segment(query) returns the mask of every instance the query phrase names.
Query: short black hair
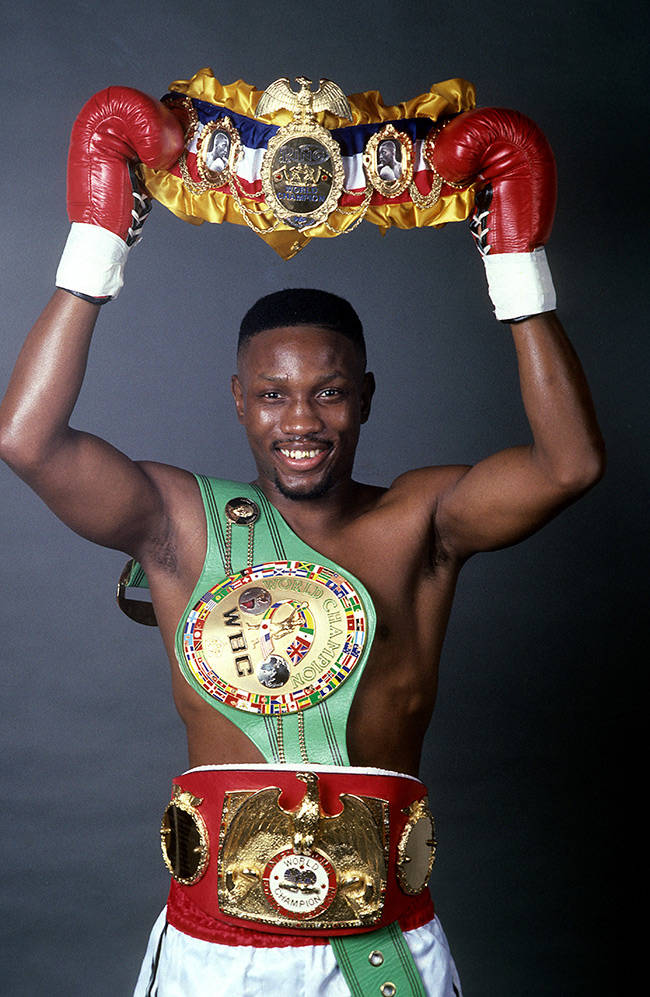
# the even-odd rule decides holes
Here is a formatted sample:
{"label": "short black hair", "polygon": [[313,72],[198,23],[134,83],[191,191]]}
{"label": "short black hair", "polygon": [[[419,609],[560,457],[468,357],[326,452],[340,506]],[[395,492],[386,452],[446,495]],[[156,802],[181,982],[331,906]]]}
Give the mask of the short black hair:
{"label": "short black hair", "polygon": [[238,340],[238,353],[247,342],[260,332],[285,326],[310,325],[317,326],[341,333],[354,344],[365,366],[366,360],[366,349],[362,324],[352,305],[344,298],[323,290],[306,288],[287,288],[262,297],[247,312],[241,322]]}

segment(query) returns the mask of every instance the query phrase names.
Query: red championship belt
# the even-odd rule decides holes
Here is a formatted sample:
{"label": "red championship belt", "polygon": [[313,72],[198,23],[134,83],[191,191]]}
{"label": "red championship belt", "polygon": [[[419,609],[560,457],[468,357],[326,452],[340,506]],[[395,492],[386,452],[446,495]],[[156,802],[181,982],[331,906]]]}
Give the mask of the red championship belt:
{"label": "red championship belt", "polygon": [[427,883],[435,857],[434,828],[423,783],[411,777],[374,770],[349,769],[321,766],[259,766],[199,768],[174,780],[171,801],[164,814],[161,831],[163,855],[173,877],[166,915],[170,924],[195,937],[232,944],[282,944],[270,936],[284,935],[288,944],[313,943],[314,939],[371,931],[397,921],[407,929],[427,922],[434,914]]}

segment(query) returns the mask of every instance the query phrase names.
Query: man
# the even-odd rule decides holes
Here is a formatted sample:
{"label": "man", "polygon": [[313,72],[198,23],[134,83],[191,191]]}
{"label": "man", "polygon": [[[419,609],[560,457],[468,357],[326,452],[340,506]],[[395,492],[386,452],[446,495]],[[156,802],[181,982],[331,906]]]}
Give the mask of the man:
{"label": "man", "polygon": [[397,147],[394,141],[389,139],[381,142],[379,146],[377,155],[378,167],[378,173],[381,180],[388,183],[394,182],[400,179],[402,173],[401,164],[397,158]]}
{"label": "man", "polygon": [[473,466],[426,467],[403,474],[387,488],[358,483],[351,476],[360,427],[369,417],[374,385],[358,317],[347,301],[317,290],[284,291],[261,299],[242,320],[232,393],[259,472],[253,486],[203,478],[169,465],[132,461],[107,442],[69,427],[100,307],[119,291],[128,247],[136,238],[149,206],[133,175],[133,159],[161,166],[175,161],[183,144],[174,120],[162,105],[124,88],[111,88],[84,109],[73,130],[69,166],[69,209],[74,224],[57,277],[58,288],[26,340],[0,411],[0,453],[69,527],[96,543],[128,552],[146,572],[156,616],[171,662],[174,699],[187,729],[190,771],[177,779],[163,823],[164,852],[173,877],[168,906],[155,927],[136,994],[285,993],[459,995],[460,984],[426,887],[433,858],[433,828],[424,789],[417,779],[422,743],[435,702],[439,657],[459,571],[471,554],[519,542],[589,488],[602,474],[603,448],[584,375],[554,311],[552,286],[541,244],[551,228],[554,182],[544,141],[526,119],[488,110],[461,115],[444,130],[437,146],[436,169],[450,181],[468,175],[467,148],[487,182],[478,202],[473,232],[482,250],[498,318],[510,319],[532,444],[501,451]]}
{"label": "man", "polygon": [[205,164],[208,169],[216,173],[222,172],[228,166],[228,158],[230,150],[230,141],[228,135],[220,131],[215,131],[212,137],[212,140],[206,152],[205,159]]}

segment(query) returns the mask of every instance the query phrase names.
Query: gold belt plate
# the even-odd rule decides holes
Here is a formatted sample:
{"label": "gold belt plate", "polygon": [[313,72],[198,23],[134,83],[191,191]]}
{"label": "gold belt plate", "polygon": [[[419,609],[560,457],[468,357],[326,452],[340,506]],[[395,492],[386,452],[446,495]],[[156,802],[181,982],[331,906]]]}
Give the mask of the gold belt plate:
{"label": "gold belt plate", "polygon": [[229,916],[276,926],[310,930],[370,926],[378,922],[382,915],[387,879],[389,833],[389,806],[386,801],[371,797],[341,794],[342,812],[335,816],[324,815],[319,802],[318,776],[313,773],[296,773],[307,786],[305,796],[296,808],[287,811],[279,805],[281,790],[276,787],[253,791],[228,792],[225,796],[220,837],[218,898],[221,911]]}
{"label": "gold belt plate", "polygon": [[208,694],[223,703],[248,712],[279,715],[298,711],[314,705],[336,690],[359,662],[366,641],[367,619],[361,599],[349,580],[327,566],[299,561],[277,561],[263,563],[228,577],[205,593],[188,615],[182,638],[185,668]]}
{"label": "gold belt plate", "polygon": [[311,80],[298,76],[299,92],[294,91],[286,77],[275,81],[266,90],[258,102],[255,115],[263,116],[285,108],[294,113],[294,120],[287,125],[281,127],[269,141],[261,166],[261,181],[266,203],[279,220],[299,230],[321,224],[337,207],[344,183],[344,171],[340,148],[329,132],[315,120],[315,113],[326,110],[352,120],[352,114],[349,102],[340,88],[331,81],[321,79],[317,91],[310,90]]}
{"label": "gold belt plate", "polygon": [[327,130],[314,122],[309,123],[295,122],[281,128],[269,141],[261,167],[261,182],[266,202],[278,219],[300,230],[320,224],[337,208],[344,181],[344,172],[340,149]]}

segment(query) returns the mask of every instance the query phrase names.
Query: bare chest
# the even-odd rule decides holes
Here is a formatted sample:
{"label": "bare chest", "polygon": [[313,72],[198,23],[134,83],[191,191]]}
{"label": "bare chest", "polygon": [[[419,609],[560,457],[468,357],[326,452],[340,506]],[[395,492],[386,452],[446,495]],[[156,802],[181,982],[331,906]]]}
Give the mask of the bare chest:
{"label": "bare chest", "polygon": [[[389,757],[404,771],[416,771],[420,742],[434,706],[438,660],[453,594],[456,572],[449,564],[432,565],[428,531],[416,523],[388,521],[385,516],[367,516],[352,524],[301,537],[314,550],[341,567],[342,572],[359,580],[369,593],[377,616],[375,635],[347,728],[352,762],[388,766]],[[172,573],[154,563],[150,582],[160,628],[172,666],[172,679],[177,706],[187,725],[193,764],[206,763],[218,757],[247,759],[249,749],[215,711],[204,703],[183,679],[175,660],[174,635],[203,568],[206,546],[205,528],[186,519],[176,539],[176,571]],[[409,730],[409,737],[387,737],[388,730],[395,732]]]}
{"label": "bare chest", "polygon": [[[301,539],[318,554],[338,565],[342,571],[361,581],[370,594],[377,616],[378,647],[390,644],[391,652],[410,647],[415,639],[436,642],[438,623],[446,617],[455,586],[457,571],[454,565],[437,556],[427,524],[380,511],[375,514],[363,516],[352,522],[330,525],[327,530],[302,533]],[[169,571],[166,562],[152,554],[145,566],[149,578],[162,634],[169,649],[173,644],[173,636],[203,568],[207,541],[205,520],[199,508],[189,510],[176,531],[174,539],[174,571]]]}

